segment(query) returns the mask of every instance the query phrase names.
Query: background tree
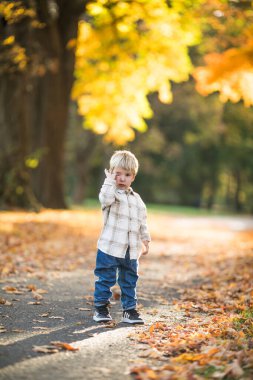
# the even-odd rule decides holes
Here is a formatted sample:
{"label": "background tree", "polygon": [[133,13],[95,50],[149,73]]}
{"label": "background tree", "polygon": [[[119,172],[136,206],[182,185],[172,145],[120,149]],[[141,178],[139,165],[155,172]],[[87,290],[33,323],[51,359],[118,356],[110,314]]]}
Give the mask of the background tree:
{"label": "background tree", "polygon": [[[69,49],[68,42],[76,37],[79,17],[83,13],[87,2],[83,0],[65,1],[40,0],[33,2],[23,0],[18,2],[11,1],[1,2],[0,10],[1,20],[1,44],[2,54],[0,87],[1,129],[3,136],[1,154],[1,173],[2,191],[1,198],[2,204],[16,205],[27,207],[35,205],[34,193],[38,199],[45,207],[65,207],[63,188],[63,169],[64,147],[68,116],[69,99],[73,81],[73,74],[75,57],[73,49]],[[31,181],[30,169],[34,169],[39,164],[38,168]]]}
{"label": "background tree", "polygon": [[200,46],[205,65],[195,69],[194,76],[197,82],[197,90],[203,95],[207,95],[216,91],[220,92],[220,100],[224,102],[228,101],[237,102],[242,99],[247,107],[253,104],[253,14],[252,1],[247,0],[238,2],[230,1],[206,0],[204,6],[201,11],[202,28],[204,37]]}
{"label": "background tree", "polygon": [[247,109],[246,110],[242,103],[235,104],[227,103],[224,110],[223,120],[226,127],[224,133],[223,167],[224,171],[223,181],[227,192],[226,199],[228,206],[233,205],[236,211],[242,211],[246,207],[248,211],[253,212],[253,206],[252,198],[253,188],[253,179],[252,175],[253,161],[253,108]]}
{"label": "background tree", "polygon": [[[238,202],[237,210],[248,207],[252,185],[252,178],[242,170],[244,156],[239,153],[239,146],[245,143],[244,134],[248,127],[239,127],[243,117],[233,124],[230,105],[223,106],[216,97],[202,98],[194,92],[192,79],[187,85],[172,84],[188,79],[194,65],[201,66],[207,53],[215,53],[220,60],[221,77],[233,72],[225,66],[232,48],[244,54],[239,60],[246,67],[251,56],[243,53],[248,50],[252,21],[252,9],[247,1],[241,2],[210,0],[189,1],[137,0],[122,1],[102,0],[92,1],[76,0],[71,2],[51,0],[30,2],[24,1],[2,1],[0,5],[1,24],[0,95],[1,158],[0,173],[1,184],[0,197],[2,205],[37,206],[36,198],[46,207],[65,207],[64,172],[66,167],[65,187],[67,194],[79,201],[87,188],[87,195],[91,195],[100,178],[103,161],[115,148],[114,144],[132,148],[140,154],[144,172],[136,179],[136,185],[142,187],[149,200],[211,207],[216,200],[226,198],[229,204]],[[84,120],[84,126],[101,135],[97,137],[90,132],[81,130],[81,118],[68,113],[69,101],[75,66],[75,82],[72,94],[78,103],[78,109]],[[233,148],[238,150],[237,159],[240,174],[235,187],[235,171],[228,157]],[[240,136],[238,147],[230,143],[235,130]],[[199,87],[206,88],[204,76],[199,79],[195,73]],[[215,72],[215,80],[219,77],[218,66],[213,65],[207,68]],[[172,102],[172,87],[175,94],[175,102],[166,106],[159,102]],[[142,135],[148,125],[151,130]],[[87,187],[87,180],[89,173],[91,182]],[[71,127],[66,135],[68,123]]]}
{"label": "background tree", "polygon": [[192,16],[194,9],[200,5],[200,1],[180,2],[172,1],[168,7],[166,0],[109,1],[92,1],[87,7],[88,21],[80,22],[76,56],[76,79],[73,90],[73,98],[77,100],[79,113],[85,117],[84,122],[85,127],[91,129],[100,134],[105,134],[105,140],[121,145],[134,139],[135,134],[133,129],[144,132],[147,127],[145,120],[153,115],[147,97],[150,92],[158,91],[160,101],[167,103],[172,102],[172,94],[169,81],[179,82],[187,80],[192,68],[188,53],[188,47],[198,41],[199,36],[199,28]]}

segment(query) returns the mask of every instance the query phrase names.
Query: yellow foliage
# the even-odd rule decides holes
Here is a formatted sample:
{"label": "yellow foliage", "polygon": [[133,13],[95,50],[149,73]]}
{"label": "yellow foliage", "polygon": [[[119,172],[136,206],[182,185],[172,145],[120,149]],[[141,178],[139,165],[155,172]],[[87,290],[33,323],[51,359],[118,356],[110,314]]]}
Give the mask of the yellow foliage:
{"label": "yellow foliage", "polygon": [[10,36],[7,38],[3,40],[2,44],[5,45],[12,45],[15,41],[15,36],[11,35],[13,36]]}
{"label": "yellow foliage", "polygon": [[193,74],[197,82],[196,89],[203,95],[207,95],[218,90],[220,93],[220,97],[223,102],[230,100],[233,102],[238,102],[241,98],[247,106],[253,105],[253,38],[250,38],[245,46],[238,48],[229,49],[221,54],[215,53],[211,54],[206,57],[206,66],[197,68]]}
{"label": "yellow foliage", "polygon": [[16,32],[20,26],[23,19],[29,20],[29,25],[34,28],[43,28],[45,25],[38,21],[35,9],[34,10],[31,4],[30,8],[24,1],[17,1],[11,0],[7,1],[0,1],[0,15],[10,27],[6,28],[6,32],[11,31],[15,35],[11,35],[5,38],[0,41],[1,57],[1,73],[7,72],[24,71],[27,67],[28,62],[29,58],[28,59],[26,48],[22,46],[19,38],[17,38]]}
{"label": "yellow foliage", "polygon": [[36,18],[36,12],[31,8],[26,8],[22,2],[23,1],[15,1],[11,0],[13,1],[1,1],[0,8],[0,14],[4,16],[5,20],[10,24],[15,23],[19,21],[23,18],[26,17],[30,17],[31,19]]}
{"label": "yellow foliage", "polygon": [[168,7],[165,0],[138,0],[130,3],[125,1],[112,2],[108,0],[97,0],[88,4],[87,11],[93,22],[80,21],[76,53],[76,79],[73,89],[73,98],[77,100],[80,114],[85,117],[85,126],[99,133],[106,134],[105,139],[120,145],[134,139],[135,135],[133,128],[141,132],[145,131],[147,127],[144,120],[153,116],[147,97],[150,92],[158,91],[160,100],[167,103],[172,102],[172,97],[170,85],[171,80],[178,82],[187,80],[192,68],[187,49],[188,45],[195,43],[198,37],[198,28],[189,17],[186,23],[183,15],[172,7]]}
{"label": "yellow foliage", "polygon": [[67,44],[66,46],[68,50],[69,48],[70,50],[76,47],[76,39],[70,39]]}
{"label": "yellow foliage", "polygon": [[26,168],[27,167],[33,169],[37,168],[39,164],[39,160],[36,158],[27,158],[25,161]]}

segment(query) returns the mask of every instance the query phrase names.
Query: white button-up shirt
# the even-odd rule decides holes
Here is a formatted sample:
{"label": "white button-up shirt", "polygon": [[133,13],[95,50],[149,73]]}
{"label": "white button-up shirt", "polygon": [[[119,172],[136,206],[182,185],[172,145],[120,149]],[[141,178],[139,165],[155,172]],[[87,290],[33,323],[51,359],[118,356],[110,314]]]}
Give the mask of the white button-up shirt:
{"label": "white button-up shirt", "polygon": [[129,247],[130,257],[132,259],[138,259],[141,253],[142,247],[142,241],[150,241],[150,237],[147,226],[147,218],[146,207],[140,196],[130,188],[127,190],[121,190],[116,187],[116,180],[106,178],[99,194],[99,198],[102,207],[104,222],[103,228],[98,243],[98,248],[105,253],[120,258],[124,258],[128,247]]}

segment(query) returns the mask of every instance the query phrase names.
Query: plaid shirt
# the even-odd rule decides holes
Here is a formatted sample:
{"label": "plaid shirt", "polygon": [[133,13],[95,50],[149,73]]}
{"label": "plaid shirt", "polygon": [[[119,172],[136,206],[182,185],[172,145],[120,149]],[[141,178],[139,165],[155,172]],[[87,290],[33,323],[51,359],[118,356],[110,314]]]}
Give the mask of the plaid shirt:
{"label": "plaid shirt", "polygon": [[115,180],[106,178],[100,192],[99,197],[102,207],[104,221],[104,225],[98,243],[98,248],[103,252],[112,256],[124,258],[129,245],[130,257],[132,259],[138,259],[141,253],[142,247],[142,243],[141,242],[146,240],[150,241],[150,237],[147,226],[146,219],[147,218],[146,207],[140,196],[131,189],[125,190],[117,189]]}

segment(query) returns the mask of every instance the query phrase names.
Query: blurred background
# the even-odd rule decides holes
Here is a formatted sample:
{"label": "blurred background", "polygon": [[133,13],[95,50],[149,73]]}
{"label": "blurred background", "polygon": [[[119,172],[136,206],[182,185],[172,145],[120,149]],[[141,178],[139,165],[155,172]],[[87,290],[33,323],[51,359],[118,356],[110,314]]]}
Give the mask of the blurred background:
{"label": "blurred background", "polygon": [[220,0],[180,0],[176,1],[150,0],[123,1],[109,0],[88,1],[84,0],[24,0],[18,1],[0,1],[0,208],[5,209],[21,208],[38,210],[43,207],[64,208],[92,204],[92,198],[96,201],[111,154],[118,149],[129,149],[135,153],[140,163],[140,170],[133,187],[148,204],[190,207],[220,212],[253,213],[253,12],[252,1]]}

